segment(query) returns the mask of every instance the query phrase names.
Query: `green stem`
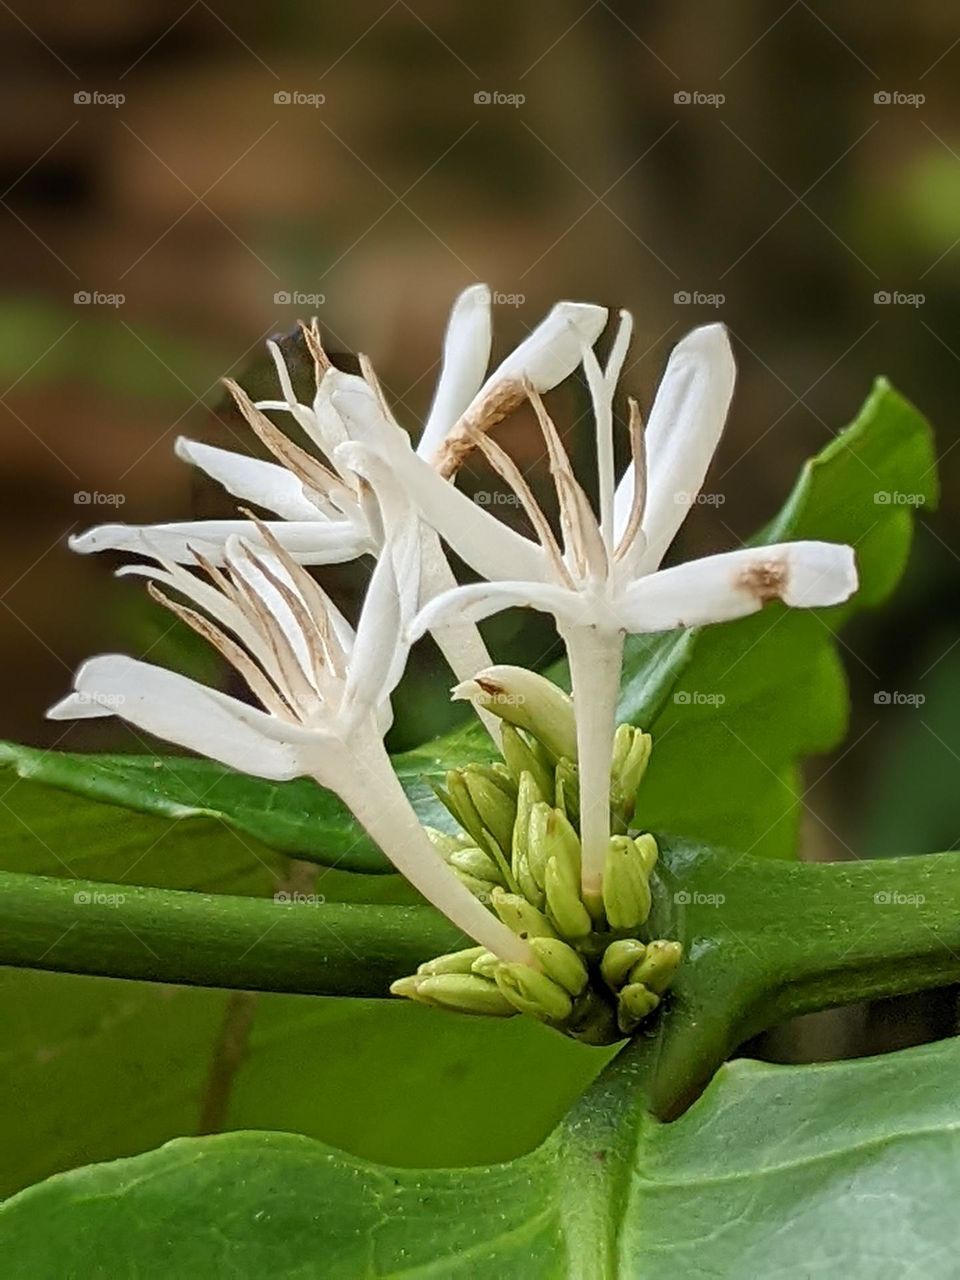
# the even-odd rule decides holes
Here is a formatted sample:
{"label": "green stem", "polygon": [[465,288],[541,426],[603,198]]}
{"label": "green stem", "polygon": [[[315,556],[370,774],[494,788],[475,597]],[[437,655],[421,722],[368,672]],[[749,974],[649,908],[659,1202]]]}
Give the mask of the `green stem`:
{"label": "green stem", "polygon": [[675,848],[663,858],[653,926],[657,935],[682,938],[688,958],[681,967],[658,1037],[637,1041],[630,1051],[646,1058],[651,1106],[656,1115],[669,1118],[687,1105],[723,1061],[745,1040],[796,1015],[866,1000],[944,986],[960,979],[960,852],[884,860],[819,864],[784,862]]}
{"label": "green stem", "polygon": [[461,933],[430,908],[336,904],[314,899],[290,902],[89,882],[0,872],[0,964],[77,973],[237,989],[348,996],[384,996],[392,980],[414,970],[422,960],[467,944]]}

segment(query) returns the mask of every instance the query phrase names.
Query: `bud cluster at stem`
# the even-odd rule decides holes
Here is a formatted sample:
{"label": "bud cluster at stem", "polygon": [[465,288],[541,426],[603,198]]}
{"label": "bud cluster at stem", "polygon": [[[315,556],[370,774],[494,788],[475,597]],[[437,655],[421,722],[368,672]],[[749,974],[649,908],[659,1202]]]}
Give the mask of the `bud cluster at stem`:
{"label": "bud cluster at stem", "polygon": [[631,831],[636,795],[651,753],[651,737],[630,725],[620,725],[615,737],[610,790],[611,829],[599,897],[583,893],[574,712],[569,697],[541,676],[499,667],[484,687],[474,682],[469,694],[502,720],[502,762],[470,764],[448,772],[435,791],[462,830],[456,835],[429,830],[431,840],[453,872],[507,927],[530,944],[538,966],[504,961],[481,946],[426,961],[415,974],[393,983],[392,992],[432,1005],[491,1017],[527,1013],[577,1039],[602,1044],[632,1033],[657,1007],[682,957],[680,943],[646,937],[658,848],[653,835]]}

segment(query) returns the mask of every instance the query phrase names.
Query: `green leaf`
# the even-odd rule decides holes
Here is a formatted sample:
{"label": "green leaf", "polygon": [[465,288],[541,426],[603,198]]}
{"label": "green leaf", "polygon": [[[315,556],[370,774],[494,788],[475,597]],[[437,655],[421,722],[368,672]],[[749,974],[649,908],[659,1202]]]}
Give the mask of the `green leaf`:
{"label": "green leaf", "polygon": [[[198,845],[208,850],[211,830],[217,834],[219,844],[248,849],[247,863],[259,858],[261,844],[287,855],[343,871],[377,874],[391,873],[393,868],[335,795],[306,778],[278,784],[241,774],[210,760],[185,757],[79,754],[42,750],[0,741],[0,768],[32,783],[56,788],[98,803],[95,808],[73,805],[69,811],[84,822],[105,823],[118,842],[130,824],[111,816],[105,805],[115,805],[166,820],[153,829],[176,834],[176,845],[195,854]],[[493,755],[486,735],[462,732],[395,758],[395,767],[422,822],[448,828],[451,821],[430,787],[430,778],[439,780],[447,768]],[[39,785],[29,793],[20,785],[5,802],[16,813],[25,805],[41,816],[47,802]],[[150,828],[141,827],[137,837],[149,845]],[[101,833],[98,848],[111,848]],[[115,849],[117,863],[123,860],[122,850]],[[164,836],[166,857],[172,842]],[[76,870],[76,875],[90,875],[89,870]],[[108,873],[104,879],[122,878]]]}
{"label": "green leaf", "polygon": [[[809,538],[850,543],[856,551],[861,587],[851,604],[834,610],[790,610],[778,605],[735,623],[628,642],[621,716],[650,730],[656,745],[638,805],[638,821],[652,829],[760,855],[791,857],[797,852],[803,789],[798,764],[806,756],[831,750],[843,739],[847,727],[848,697],[841,659],[832,633],[854,610],[880,603],[895,588],[908,558],[916,509],[937,500],[936,461],[929,424],[881,379],[854,422],[806,465],[782,512],[755,541],[761,543]],[[665,695],[663,679],[648,681],[646,671],[678,673]]]}
{"label": "green leaf", "polygon": [[425,1275],[556,1280],[560,1277],[623,1278],[657,1274],[737,1280],[744,1275],[841,1275],[868,1280],[914,1272],[935,1279],[955,1276],[955,1214],[960,1118],[955,1082],[960,1063],[960,1041],[949,1041],[880,1058],[817,1066],[785,1067],[739,1062],[724,1067],[699,1101],[678,1121],[664,1126],[644,1115],[636,1099],[612,1116],[606,1109],[611,1082],[604,1081],[539,1150],[514,1162],[483,1168],[414,1172],[359,1162],[300,1135],[249,1133],[181,1141],[135,1159],[77,1170],[25,1191],[0,1207],[0,1241],[12,1270],[36,1280],[128,1274],[147,1280],[172,1274],[298,1277]]}
{"label": "green leaf", "polygon": [[[438,1026],[408,1002],[240,994],[251,1001],[252,1028],[235,1073],[224,1085],[222,1127],[293,1128],[381,1160],[424,1165],[508,1158],[540,1141],[607,1059],[520,1019],[493,1027],[476,1019],[447,1017]],[[0,1196],[73,1165],[140,1153],[174,1136],[196,1134],[207,1111],[223,1033],[232,1023],[230,992],[8,968],[0,968],[0,1023],[5,1028],[2,1058],[6,1087],[0,1097]],[[270,897],[286,872],[282,860],[255,840],[217,820],[145,816],[22,779],[8,780],[0,804],[0,861],[5,868],[60,878],[72,873],[134,893],[125,882]],[[331,902],[350,896],[391,900],[403,884],[396,877],[360,877],[326,871],[316,886]],[[72,962],[68,949],[94,925],[95,908],[81,908],[33,952],[44,963]],[[121,929],[138,961],[155,969],[161,951],[152,936]],[[505,1124],[491,1127],[486,1104],[493,1097]],[[421,1054],[425,1034],[432,1045],[428,1061]],[[370,1111],[370,1097],[380,1097],[381,1107]]]}

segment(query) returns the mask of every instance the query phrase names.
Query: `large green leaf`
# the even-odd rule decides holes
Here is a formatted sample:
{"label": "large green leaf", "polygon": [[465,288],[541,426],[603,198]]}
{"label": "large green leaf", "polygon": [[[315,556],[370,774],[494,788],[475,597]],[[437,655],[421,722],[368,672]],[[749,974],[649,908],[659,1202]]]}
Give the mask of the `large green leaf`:
{"label": "large green leaf", "polygon": [[[234,1072],[221,1084],[220,1123],[223,1127],[289,1128],[345,1145],[358,1154],[398,1163],[429,1165],[506,1158],[537,1144],[607,1058],[522,1020],[493,1026],[463,1017],[424,1023],[424,1010],[403,1002],[253,995],[238,1009],[228,992],[7,968],[0,970],[0,1021],[4,1028],[0,1106],[0,1196],[72,1165],[140,1153],[170,1138],[198,1133],[224,1063],[224,1035],[240,1050]],[[0,867],[50,876],[153,885],[269,898],[288,873],[284,861],[254,838],[216,819],[148,816],[17,778],[0,799]],[[410,895],[395,876],[361,877],[325,870],[315,889],[331,900],[358,897],[386,901]],[[94,906],[78,909],[74,928],[66,924],[35,951],[43,964],[53,963],[90,925]],[[156,962],[156,946],[135,929],[128,941],[149,967]],[[494,1096],[505,1124],[490,1126],[485,1099]],[[429,1058],[421,1053],[425,1034],[432,1044]]]}
{"label": "large green leaf", "polygon": [[[125,824],[103,806],[120,806],[166,820],[152,828],[164,842],[164,859],[169,862],[172,843],[182,850],[208,848],[211,830],[221,845],[247,846],[250,863],[258,858],[261,844],[293,857],[346,871],[375,874],[391,873],[392,867],[335,795],[305,778],[279,784],[241,774],[209,760],[170,756],[80,754],[42,750],[0,741],[0,768],[20,779],[65,791],[98,803],[97,807],[74,805],[72,810],[85,822],[96,821],[118,833],[105,844],[108,850]],[[430,779],[440,780],[445,769],[492,754],[489,740],[474,732],[460,733],[396,757],[395,767],[422,821],[432,825],[449,825],[449,820],[430,785]],[[29,789],[15,787],[5,802],[15,814],[24,806],[43,814],[43,787]],[[149,843],[150,828],[144,825],[136,837]]]}
{"label": "large green leaf", "polygon": [[65,1174],[15,1196],[0,1209],[0,1242],[11,1270],[35,1279],[128,1275],[148,1280],[173,1274],[290,1277],[458,1276],[546,1280],[664,1275],[712,1277],[838,1275],[874,1280],[914,1273],[936,1280],[956,1275],[954,1203],[960,1181],[960,1106],[955,1089],[960,1043],[952,1040],[874,1060],[788,1068],[740,1062],[723,1067],[703,1096],[681,1119],[667,1126],[652,1120],[623,1092],[616,1115],[609,1113],[610,1082],[603,1082],[540,1149],[510,1164],[424,1173],[366,1164],[301,1136],[247,1133],[175,1142],[149,1155]]}

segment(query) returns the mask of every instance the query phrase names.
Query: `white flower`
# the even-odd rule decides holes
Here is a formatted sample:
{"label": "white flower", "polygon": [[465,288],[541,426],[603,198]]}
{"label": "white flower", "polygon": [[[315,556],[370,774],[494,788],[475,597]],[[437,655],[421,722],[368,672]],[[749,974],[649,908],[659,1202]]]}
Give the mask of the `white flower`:
{"label": "white flower", "polygon": [[[148,577],[152,593],[219,650],[244,679],[263,709],[256,708],[177,673],[122,655],[103,655],[87,661],[76,674],[74,692],[47,713],[56,720],[116,715],[144,731],[251,774],[279,781],[306,775],[339,795],[401,873],[458,927],[504,959],[529,963],[531,951],[462,885],[427,838],[393,770],[381,738],[390,720],[389,698],[403,670],[408,647],[403,637],[418,596],[419,530],[410,515],[397,527],[386,529],[383,552],[373,574],[356,633],[317,584],[264,525],[249,528],[256,538],[231,535],[224,544],[222,569],[197,554],[201,577],[153,552],[157,565],[132,565],[128,571]],[[158,582],[186,598],[189,606],[170,599],[159,590]]]}
{"label": "white flower", "polygon": [[[281,517],[264,527],[301,565],[327,565],[381,552],[382,533],[353,466],[339,450],[353,436],[333,405],[333,392],[347,388],[368,398],[368,425],[375,439],[398,429],[363,357],[369,381],[335,370],[324,352],[316,322],[302,332],[315,366],[316,391],[312,405],[300,403],[278,344],[268,343],[284,399],[253,403],[235,383],[226,382],[248,424],[276,460],[271,463],[183,438],[176,442],[177,455],[202,469],[237,498]],[[562,301],[484,383],[491,345],[490,290],[483,284],[465,289],[452,308],[445,339],[443,365],[431,409],[415,453],[424,459],[437,455],[437,467],[448,467],[468,433],[489,428],[520,402],[525,378],[542,391],[550,389],[577,367],[583,342],[593,343],[606,321],[605,308]],[[240,534],[257,542],[261,537],[243,520],[181,522],[149,526],[115,524],[96,527],[70,540],[71,548],[82,553],[104,550],[158,551],[172,561],[190,564],[197,549],[213,564],[221,564],[229,539]],[[453,670],[461,680],[491,661],[475,624],[456,620],[439,625],[434,636]],[[429,529],[423,537],[422,603],[457,585],[436,537]],[[320,458],[296,445],[264,415],[263,410],[289,411],[317,450]]]}
{"label": "white flower", "polygon": [[375,438],[369,427],[369,407],[351,390],[333,396],[343,419],[385,454],[393,477],[408,488],[426,521],[487,581],[442,593],[426,604],[414,624],[414,636],[450,617],[475,622],[511,606],[529,606],[553,614],[568,651],[577,720],[584,895],[598,895],[609,834],[609,774],[624,635],[700,625],[746,616],[774,598],[798,607],[827,606],[845,601],[858,585],[852,548],[819,542],[801,542],[746,548],[659,570],[659,564],[701,488],[721,433],[734,386],[735,368],[725,328],[714,324],[691,332],[672,352],[644,433],[636,403],[630,402],[631,467],[615,488],[611,403],[630,338],[631,318],[625,312],[605,370],[585,342],[581,351],[595,416],[599,487],[599,518],[593,511],[535,387],[526,385],[544,436],[559,505],[562,546],[520,472],[503,450],[478,430],[467,430],[463,445],[478,448],[515,490],[536,532],[537,542],[522,537],[442,481],[393,435]]}

